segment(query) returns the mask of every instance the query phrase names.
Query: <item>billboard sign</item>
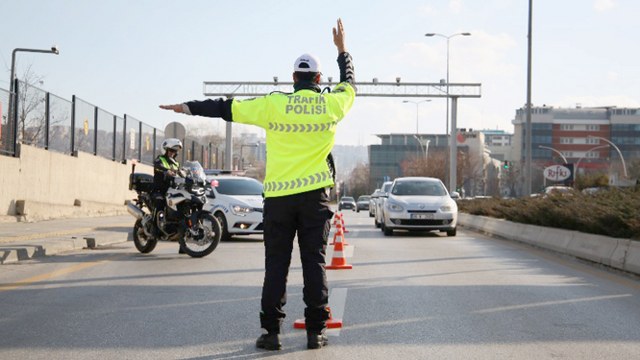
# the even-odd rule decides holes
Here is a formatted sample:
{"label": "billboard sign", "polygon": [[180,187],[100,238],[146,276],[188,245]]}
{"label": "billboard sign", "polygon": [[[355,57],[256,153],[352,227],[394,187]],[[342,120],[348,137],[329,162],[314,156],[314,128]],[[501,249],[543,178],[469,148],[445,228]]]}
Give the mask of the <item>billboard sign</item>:
{"label": "billboard sign", "polygon": [[544,177],[548,180],[552,181],[559,182],[567,180],[573,180],[573,164],[566,164],[564,165],[553,165],[548,167],[544,169]]}

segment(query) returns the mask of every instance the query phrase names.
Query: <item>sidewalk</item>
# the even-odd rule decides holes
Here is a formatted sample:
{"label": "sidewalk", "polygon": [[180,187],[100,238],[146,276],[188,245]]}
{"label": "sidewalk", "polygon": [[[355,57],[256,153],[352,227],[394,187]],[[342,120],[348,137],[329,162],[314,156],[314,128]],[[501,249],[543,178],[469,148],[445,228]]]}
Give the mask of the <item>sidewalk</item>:
{"label": "sidewalk", "polygon": [[118,216],[94,217],[63,219],[33,222],[0,223],[0,264],[5,264],[55,254],[62,252],[102,246],[127,241],[131,237],[130,233],[136,220],[129,215],[120,215]]}

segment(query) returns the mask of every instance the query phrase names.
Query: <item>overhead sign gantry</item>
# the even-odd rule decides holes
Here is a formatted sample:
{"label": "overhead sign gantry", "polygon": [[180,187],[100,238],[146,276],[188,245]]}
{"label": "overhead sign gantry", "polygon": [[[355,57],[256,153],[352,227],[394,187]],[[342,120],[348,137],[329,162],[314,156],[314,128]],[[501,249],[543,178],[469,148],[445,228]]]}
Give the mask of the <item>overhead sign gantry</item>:
{"label": "overhead sign gantry", "polygon": [[[422,83],[402,82],[400,78],[396,78],[396,82],[380,82],[375,78],[370,82],[357,82],[357,97],[391,97],[414,98],[450,98],[452,102],[450,135],[449,186],[450,191],[455,191],[456,187],[457,147],[456,137],[457,119],[457,99],[462,98],[481,98],[481,83],[447,83],[443,81],[436,83]],[[275,92],[291,92],[293,88],[293,82],[279,82],[276,76],[272,82],[259,82],[225,81],[220,82],[208,81],[203,82],[203,92],[206,97],[223,96],[228,98],[235,97],[252,97],[263,96]],[[226,123],[225,164],[230,167],[232,163],[232,123]],[[331,87],[337,84],[329,76],[328,81],[320,84],[320,88]]]}

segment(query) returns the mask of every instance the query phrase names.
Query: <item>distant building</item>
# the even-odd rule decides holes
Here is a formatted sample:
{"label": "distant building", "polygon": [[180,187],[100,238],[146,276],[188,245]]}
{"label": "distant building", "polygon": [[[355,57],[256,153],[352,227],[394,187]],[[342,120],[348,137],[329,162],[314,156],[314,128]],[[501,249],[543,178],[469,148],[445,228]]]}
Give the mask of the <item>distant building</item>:
{"label": "distant building", "polygon": [[381,145],[369,145],[368,149],[369,153],[370,179],[370,187],[373,189],[380,188],[385,181],[390,181],[397,177],[403,176],[401,165],[403,161],[417,154],[428,153],[429,149],[440,151],[446,151],[448,144],[448,136],[443,134],[382,134],[377,135],[381,140]]}
{"label": "distant building", "polygon": [[[412,156],[424,153],[426,157],[431,152],[449,153],[448,135],[442,134],[386,134],[377,136],[381,139],[381,145],[369,145],[370,183],[371,188],[380,188],[383,182],[392,180],[397,177],[406,176],[403,172],[402,163]],[[458,135],[456,139],[459,153],[467,160],[470,168],[464,170],[464,175],[457,177],[466,196],[473,196],[491,194],[499,194],[500,190],[499,179],[500,161],[491,158],[490,152],[486,146],[484,132],[464,129],[459,129]],[[446,179],[441,179],[447,184]],[[448,168],[444,171],[448,174]],[[504,148],[509,149],[506,145]]]}
{"label": "distant building", "polygon": [[[609,176],[612,184],[620,184],[629,179],[624,179],[624,166],[617,150],[606,141],[615,144],[619,149],[626,163],[640,157],[640,109],[632,108],[601,107],[585,108],[578,106],[574,108],[556,108],[548,106],[531,108],[532,140],[532,190],[536,191],[545,185],[543,174],[544,167],[554,164],[562,164],[566,158],[566,162],[574,165],[576,174],[595,172],[606,172]],[[514,159],[523,165],[525,153],[526,107],[516,109],[516,115],[513,121],[514,127],[513,149]]]}
{"label": "distant building", "polygon": [[478,130],[484,134],[484,139],[486,148],[488,149],[490,153],[492,158],[502,161],[507,160],[514,160],[512,152],[512,148],[513,134],[506,133],[504,130]]}

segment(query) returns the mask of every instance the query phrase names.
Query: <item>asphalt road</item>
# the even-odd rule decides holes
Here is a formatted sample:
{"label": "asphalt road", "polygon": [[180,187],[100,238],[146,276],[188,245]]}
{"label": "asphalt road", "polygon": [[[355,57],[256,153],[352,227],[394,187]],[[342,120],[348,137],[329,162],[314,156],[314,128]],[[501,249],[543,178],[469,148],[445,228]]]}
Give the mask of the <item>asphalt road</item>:
{"label": "asphalt road", "polygon": [[347,211],[345,215],[348,262],[354,269],[328,271],[333,317],[343,319],[343,329],[330,331],[330,346],[319,350],[306,350],[304,331],[293,329],[293,321],[303,316],[301,267],[296,247],[289,278],[288,300],[282,352],[271,352],[255,349],[255,340],[260,333],[258,317],[263,271],[263,245],[260,237],[253,236],[222,243],[214,253],[200,260],[177,254],[177,243],[161,243],[151,255],[138,254],[130,241],[97,250],[85,250],[0,266],[0,359],[247,359],[268,357],[292,359],[639,359],[640,351],[640,280],[504,240],[493,239],[460,229],[456,238],[434,233],[396,233],[395,237],[385,237],[365,212],[355,213]]}

